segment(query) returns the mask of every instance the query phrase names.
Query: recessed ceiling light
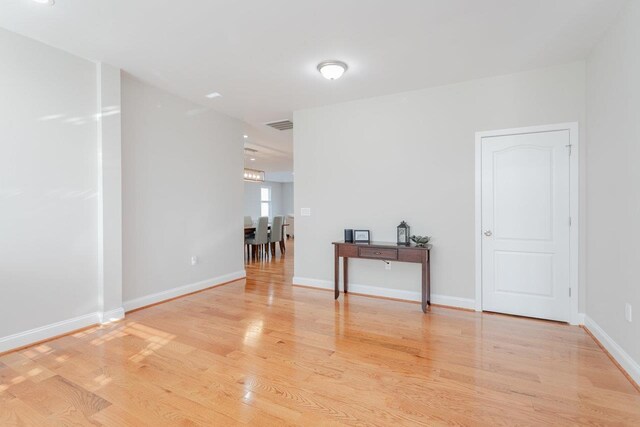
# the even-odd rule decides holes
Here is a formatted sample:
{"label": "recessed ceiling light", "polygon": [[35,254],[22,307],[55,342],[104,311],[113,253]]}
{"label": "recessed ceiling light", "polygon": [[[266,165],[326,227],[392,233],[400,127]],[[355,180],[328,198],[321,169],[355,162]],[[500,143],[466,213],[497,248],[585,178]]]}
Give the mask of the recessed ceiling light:
{"label": "recessed ceiling light", "polygon": [[55,0],[32,0],[35,2],[40,4],[47,5],[51,6],[55,4]]}
{"label": "recessed ceiling light", "polygon": [[251,161],[255,161],[257,159],[255,158],[250,158]]}
{"label": "recessed ceiling light", "polygon": [[249,136],[245,134],[244,136],[243,134],[243,138],[245,139],[248,139],[249,137]]}
{"label": "recessed ceiling light", "polygon": [[346,71],[348,67],[346,63],[339,61],[325,61],[318,64],[317,69],[326,79],[333,80],[339,79]]}
{"label": "recessed ceiling light", "polygon": [[213,92],[206,95],[207,98],[211,99],[223,96],[219,93],[217,92]]}

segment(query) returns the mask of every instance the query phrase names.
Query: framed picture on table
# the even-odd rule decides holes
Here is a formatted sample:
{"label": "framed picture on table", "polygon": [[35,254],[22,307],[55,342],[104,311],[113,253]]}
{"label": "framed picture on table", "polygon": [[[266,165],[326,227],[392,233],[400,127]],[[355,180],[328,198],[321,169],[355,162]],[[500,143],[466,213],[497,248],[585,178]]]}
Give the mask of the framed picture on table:
{"label": "framed picture on table", "polygon": [[369,244],[371,240],[370,237],[370,230],[354,230],[353,233],[353,239],[354,243],[356,243]]}

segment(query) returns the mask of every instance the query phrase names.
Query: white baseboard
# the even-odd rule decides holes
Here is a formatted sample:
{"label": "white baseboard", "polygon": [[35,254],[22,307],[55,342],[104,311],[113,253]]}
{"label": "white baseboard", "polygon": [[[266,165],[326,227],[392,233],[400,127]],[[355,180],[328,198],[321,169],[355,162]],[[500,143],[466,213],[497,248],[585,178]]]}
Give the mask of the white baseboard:
{"label": "white baseboard", "polygon": [[294,276],[292,280],[293,285],[298,285],[312,287],[322,289],[327,289],[332,290],[334,289],[334,285],[332,281],[323,280],[297,277]]}
{"label": "white baseboard", "polygon": [[[417,292],[387,288],[377,287],[352,283],[349,283],[349,291],[355,293],[374,296],[399,299],[410,301],[421,301],[421,293]],[[475,309],[475,300],[471,299],[433,294],[431,296],[431,303],[436,304],[460,308],[471,309]],[[298,285],[334,290],[334,282],[332,281],[298,277],[293,277],[293,285]]]}
{"label": "white baseboard", "polygon": [[220,276],[195,283],[182,286],[156,293],[137,298],[123,302],[123,307],[126,312],[142,307],[158,303],[163,301],[181,296],[187,294],[195,292],[228,282],[244,278],[246,277],[246,270],[242,270],[236,272]]}
{"label": "white baseboard", "polygon": [[446,295],[432,294],[431,297],[431,302],[434,304],[452,307],[462,308],[475,311],[475,299],[447,296]]}
{"label": "white baseboard", "polygon": [[640,364],[636,361],[605,332],[596,322],[587,315],[585,318],[585,326],[597,339],[635,382],[640,385]]}
{"label": "white baseboard", "polygon": [[57,322],[15,334],[0,338],[0,353],[8,351],[65,334],[90,326],[100,323],[100,314],[96,312]]}
{"label": "white baseboard", "polygon": [[123,319],[125,316],[125,312],[124,307],[119,307],[119,308],[99,313],[100,323],[107,323]]}
{"label": "white baseboard", "polygon": [[240,271],[161,292],[125,302],[122,307],[104,312],[96,312],[61,321],[0,338],[0,353],[23,347],[93,325],[119,320],[125,317],[125,312],[176,297],[208,288],[214,286],[246,277],[246,271]]}

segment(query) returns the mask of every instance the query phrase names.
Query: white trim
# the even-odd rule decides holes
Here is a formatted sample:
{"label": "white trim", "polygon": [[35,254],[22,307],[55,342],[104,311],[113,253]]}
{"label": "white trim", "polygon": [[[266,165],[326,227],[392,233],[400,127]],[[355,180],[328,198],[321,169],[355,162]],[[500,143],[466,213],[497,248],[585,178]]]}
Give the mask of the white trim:
{"label": "white trim", "polygon": [[0,338],[0,353],[8,351],[52,338],[72,332],[79,329],[98,324],[100,321],[100,317],[99,313],[95,312],[46,325],[22,332]]}
{"label": "white trim", "polygon": [[[570,135],[571,152],[570,161],[570,215],[572,220],[570,231],[570,286],[572,290],[571,305],[571,319],[570,323],[575,325],[580,324],[579,301],[580,288],[579,284],[580,250],[581,245],[579,237],[580,231],[580,212],[579,203],[580,199],[579,178],[579,161],[580,157],[579,134],[579,127],[577,122],[567,124]],[[584,323],[584,317],[581,322]]]}
{"label": "white trim", "polygon": [[585,318],[585,326],[597,339],[626,372],[637,384],[640,384],[640,364],[636,361],[603,330],[596,322],[587,315]]}
{"label": "white trim", "polygon": [[476,132],[475,153],[475,299],[475,311],[482,311],[482,214],[481,216],[482,208],[482,147],[481,143],[482,137]]}
{"label": "white trim", "polygon": [[125,313],[124,307],[119,307],[119,308],[100,313],[99,314],[100,323],[102,324],[116,321],[124,319]]}
{"label": "white trim", "polygon": [[160,302],[187,294],[195,292],[225,283],[245,278],[247,274],[245,270],[239,271],[198,282],[174,288],[130,300],[123,302],[123,307],[126,312],[142,307]]}
{"label": "white trim", "polygon": [[474,299],[457,297],[435,294],[431,294],[431,303],[439,305],[474,310],[476,305],[476,301]]}
{"label": "white trim", "polygon": [[580,246],[579,235],[580,224],[579,207],[579,158],[580,154],[579,143],[578,122],[570,122],[551,125],[537,126],[488,131],[476,132],[475,139],[475,250],[475,284],[476,292],[475,307],[476,311],[482,311],[482,242],[481,238],[482,228],[481,206],[482,174],[482,151],[481,146],[482,138],[488,137],[568,130],[572,152],[570,159],[570,215],[572,219],[572,224],[570,230],[570,286],[572,290],[570,301],[570,323],[576,325],[581,323],[578,303],[580,290],[579,281],[579,250]]}
{"label": "white trim", "polygon": [[[359,284],[349,283],[349,291],[353,293],[411,301],[421,302],[421,293],[418,292],[371,286]],[[431,294],[431,303],[447,306],[469,309],[474,309],[475,305],[475,301],[471,299],[441,295]],[[300,277],[293,277],[293,284],[298,285],[330,290],[334,290],[334,282],[329,280],[324,280]]]}

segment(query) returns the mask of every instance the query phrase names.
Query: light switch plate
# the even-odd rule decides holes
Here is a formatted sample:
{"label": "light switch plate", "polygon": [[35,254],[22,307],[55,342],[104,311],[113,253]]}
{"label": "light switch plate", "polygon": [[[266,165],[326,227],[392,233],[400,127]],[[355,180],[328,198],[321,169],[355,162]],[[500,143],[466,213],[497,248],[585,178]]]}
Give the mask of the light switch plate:
{"label": "light switch plate", "polygon": [[625,318],[628,322],[632,322],[632,306],[628,303],[626,303],[625,306]]}
{"label": "light switch plate", "polygon": [[311,216],[311,208],[301,208],[301,216]]}

